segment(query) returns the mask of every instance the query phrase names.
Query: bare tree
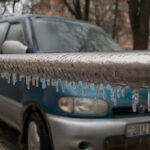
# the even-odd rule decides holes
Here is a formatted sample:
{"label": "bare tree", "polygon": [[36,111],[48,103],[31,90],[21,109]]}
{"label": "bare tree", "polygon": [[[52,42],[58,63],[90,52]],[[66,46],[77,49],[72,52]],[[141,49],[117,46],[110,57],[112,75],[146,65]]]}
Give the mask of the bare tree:
{"label": "bare tree", "polygon": [[7,9],[5,2],[6,4],[6,0],[0,0],[0,4],[1,10],[0,11],[0,15],[4,15]]}
{"label": "bare tree", "polygon": [[118,4],[119,0],[115,0],[115,6],[114,17],[113,28],[112,37],[115,41],[116,36],[117,32],[116,34],[117,30],[117,24],[118,10]]}
{"label": "bare tree", "polygon": [[17,3],[21,0],[14,0],[12,1],[13,5],[12,3],[12,10],[14,14],[15,11],[15,7],[16,3]]}
{"label": "bare tree", "polygon": [[34,4],[32,1],[30,9],[30,13],[45,14],[45,12],[46,12],[50,11],[51,7],[50,4],[50,0],[37,0],[39,1],[35,0],[34,0]]}
{"label": "bare tree", "polygon": [[95,21],[96,25],[100,26],[100,1],[98,0],[94,0],[93,2],[95,11],[94,11],[96,22]]}
{"label": "bare tree", "polygon": [[150,12],[150,0],[128,0],[129,10],[129,14],[131,25],[133,35],[133,39],[134,43],[133,49],[138,50],[143,50],[148,49],[149,33],[149,28]]}
{"label": "bare tree", "polygon": [[6,7],[5,3],[0,3],[1,11],[0,12],[0,16],[5,14],[7,8]]}
{"label": "bare tree", "polygon": [[82,8],[81,5],[83,5],[83,0],[82,1],[81,3],[81,0],[72,0],[70,1],[66,0],[62,0],[63,2],[66,6],[72,15],[77,19],[88,21],[89,19],[90,4],[91,0],[84,0],[84,5]]}
{"label": "bare tree", "polygon": [[3,15],[7,12],[5,11],[9,12],[8,7],[9,6],[11,6],[12,10],[12,13],[16,12],[15,11],[15,7],[16,3],[17,3],[21,0],[0,0],[0,2],[2,13],[1,11],[0,15]]}

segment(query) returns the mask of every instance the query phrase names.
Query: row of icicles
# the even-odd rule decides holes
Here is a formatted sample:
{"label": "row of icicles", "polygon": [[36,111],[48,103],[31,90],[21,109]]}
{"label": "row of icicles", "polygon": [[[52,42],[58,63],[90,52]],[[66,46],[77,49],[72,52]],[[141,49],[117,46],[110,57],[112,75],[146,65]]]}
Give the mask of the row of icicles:
{"label": "row of icicles", "polygon": [[[53,85],[51,86],[55,86],[56,90],[56,92],[59,92],[59,89],[58,80],[51,79],[47,79],[38,77],[34,77],[30,76],[19,75],[19,79],[17,77],[17,74],[13,73],[13,74],[6,72],[1,73],[1,75],[2,79],[7,79],[9,85],[10,84],[12,79],[12,84],[14,85],[16,84],[18,80],[21,82],[24,78],[25,79],[27,88],[29,90],[31,85],[32,86],[39,87],[39,81],[41,82],[42,88],[43,89],[44,89],[48,86]],[[111,87],[111,100],[114,104],[116,106],[117,104],[117,99],[116,101],[117,96],[119,98],[125,96],[125,88],[123,88],[120,86],[116,87]],[[133,89],[132,92],[132,106],[133,112],[136,112],[136,107],[139,102],[139,92],[137,89]],[[88,83],[82,82],[82,96],[86,96],[86,90],[88,90],[88,93],[91,89],[91,83]],[[79,94],[78,93],[78,86],[79,82],[68,82],[69,85],[70,83],[71,88],[74,89],[75,95]],[[100,86],[99,84],[94,84],[95,92],[95,98],[98,98],[99,94],[99,90]],[[67,81],[62,80],[61,83],[61,89],[63,93],[65,90],[65,84],[67,84]],[[106,99],[106,95],[107,85],[103,85],[103,97],[104,101]],[[150,113],[150,91],[148,88],[148,110]]]}

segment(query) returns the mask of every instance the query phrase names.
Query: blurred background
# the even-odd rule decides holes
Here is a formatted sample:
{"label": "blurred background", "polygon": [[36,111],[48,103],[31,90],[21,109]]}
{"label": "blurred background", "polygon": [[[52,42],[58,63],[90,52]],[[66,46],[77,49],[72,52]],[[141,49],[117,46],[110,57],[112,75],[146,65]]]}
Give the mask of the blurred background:
{"label": "blurred background", "polygon": [[0,15],[19,14],[39,14],[59,16],[68,17],[87,21],[96,24],[101,27],[125,50],[143,50],[150,49],[150,36],[149,32],[150,28],[150,0],[0,0]]}

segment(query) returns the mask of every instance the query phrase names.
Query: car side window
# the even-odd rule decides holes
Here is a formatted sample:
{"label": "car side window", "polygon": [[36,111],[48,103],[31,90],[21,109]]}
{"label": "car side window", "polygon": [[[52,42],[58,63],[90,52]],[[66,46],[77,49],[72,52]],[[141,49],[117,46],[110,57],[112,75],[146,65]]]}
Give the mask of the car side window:
{"label": "car side window", "polygon": [[4,23],[0,23],[0,50],[2,45],[2,44],[4,40],[6,32],[7,32],[8,23],[6,22],[2,22]]}
{"label": "car side window", "polygon": [[24,35],[23,28],[21,24],[12,24],[10,27],[9,32],[8,30],[8,34],[6,40],[12,40],[19,41],[24,44],[25,44],[25,40]]}

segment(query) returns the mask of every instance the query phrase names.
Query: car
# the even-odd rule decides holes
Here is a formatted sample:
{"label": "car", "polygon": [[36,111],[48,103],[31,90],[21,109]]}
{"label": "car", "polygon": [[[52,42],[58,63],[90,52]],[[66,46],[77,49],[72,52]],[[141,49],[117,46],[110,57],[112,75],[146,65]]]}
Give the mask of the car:
{"label": "car", "polygon": [[[149,112],[146,110],[147,106],[147,88],[140,89],[140,95],[141,101],[138,108],[132,107],[132,92],[129,87],[125,87],[123,91],[120,87],[114,90],[118,93],[114,95],[115,99],[116,100],[112,101],[111,92],[112,89],[109,84],[107,86],[101,85],[98,88],[100,94],[95,96],[96,89],[94,84],[84,85],[81,80],[77,84],[59,80],[48,80],[45,82],[42,78],[35,83],[35,79],[26,76],[15,74],[11,75],[5,72],[1,73],[0,82],[0,119],[19,131],[22,134],[20,140],[22,149],[27,150],[99,150],[128,149],[139,148],[139,146],[144,145],[148,150],[149,142],[149,136],[140,137],[143,135],[150,135]],[[44,54],[52,54],[50,59],[60,59],[54,56],[59,54],[65,58],[68,54],[80,54],[90,56],[90,52],[95,52],[94,56],[102,52],[110,52],[115,54],[123,50],[100,28],[90,23],[66,18],[38,15],[30,15],[13,15],[0,17],[0,44],[1,56],[10,57],[10,54],[21,61],[23,59],[33,57],[36,53],[37,58]],[[90,91],[83,91],[83,86],[88,86]],[[75,85],[78,86],[78,91],[74,92],[73,90]],[[78,65],[80,66],[82,71],[82,65]]]}

